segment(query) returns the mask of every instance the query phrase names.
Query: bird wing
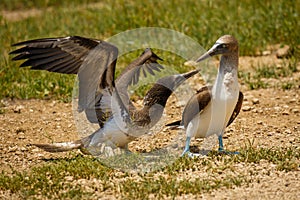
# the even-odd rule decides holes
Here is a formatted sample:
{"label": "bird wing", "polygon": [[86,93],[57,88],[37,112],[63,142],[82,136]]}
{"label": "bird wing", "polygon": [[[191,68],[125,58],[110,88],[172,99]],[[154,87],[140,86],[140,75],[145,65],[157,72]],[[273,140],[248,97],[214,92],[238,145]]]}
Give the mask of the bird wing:
{"label": "bird wing", "polygon": [[93,123],[99,123],[101,127],[111,112],[110,108],[111,104],[110,99],[111,94],[114,87],[114,75],[116,62],[118,54],[118,50],[115,46],[103,41],[76,36],[71,36],[67,37],[38,39],[22,42],[12,45],[15,46],[25,46],[10,53],[11,54],[18,54],[11,60],[19,60],[26,59],[26,61],[21,64],[20,67],[31,66],[31,69],[42,70],[61,73],[72,74],[78,74],[79,82],[79,92],[78,111],[80,112],[85,111],[89,121]]}
{"label": "bird wing", "polygon": [[[112,92],[115,86],[114,77],[117,58],[118,54],[118,50],[115,46],[103,41],[76,36],[67,36],[69,37],[50,38],[38,39],[26,41],[14,44],[13,46],[24,46],[10,53],[11,54],[18,54],[11,60],[20,60],[27,59],[19,67],[31,66],[31,69],[70,74],[78,74],[79,82],[79,89],[78,112],[85,111],[88,120],[92,123],[98,123],[102,128],[106,121],[112,114],[111,104]],[[122,102],[129,102],[133,106],[129,99],[127,92],[128,85],[138,83],[141,70],[145,76],[146,71],[153,75],[155,71],[159,71],[164,68],[156,62],[161,59],[150,50],[152,49],[146,49],[141,56],[131,63],[126,68],[116,81],[119,85],[120,97]]]}
{"label": "bird wing", "polygon": [[211,86],[205,86],[198,90],[197,93],[193,95],[187,103],[184,109],[182,116],[182,124],[185,126],[183,127],[187,127],[189,123],[198,113],[202,112],[205,107],[207,106],[211,99]]}
{"label": "bird wing", "polygon": [[228,127],[235,119],[238,115],[242,106],[243,98],[244,97],[242,92],[240,90],[239,94],[238,101],[232,114],[230,118],[228,123],[227,124]]}
{"label": "bird wing", "polygon": [[40,70],[47,70],[52,72],[56,72],[70,74],[77,74],[78,70],[80,67],[83,61],[91,49],[95,48],[101,41],[86,38],[78,36],[67,36],[69,37],[53,38],[49,38],[30,40],[14,44],[13,46],[25,46],[21,48],[14,51],[10,52],[10,54],[19,54],[11,60],[19,60],[28,59],[19,66],[22,67],[31,66],[31,69]]}
{"label": "bird wing", "polygon": [[150,48],[147,48],[137,59],[132,62],[124,69],[120,75],[116,80],[116,86],[118,90],[119,95],[124,105],[129,106],[132,108],[130,109],[135,109],[131,101],[130,100],[128,93],[128,86],[137,84],[141,75],[141,70],[146,78],[147,74],[147,72],[151,75],[155,75],[155,71],[161,72],[160,71],[165,68],[156,61],[159,60],[163,60],[157,56]]}
{"label": "bird wing", "polygon": [[150,48],[147,48],[138,58],[128,65],[118,78],[116,81],[118,85],[128,85],[132,84],[133,85],[137,84],[139,80],[140,73],[142,70],[145,77],[147,76],[147,72],[151,74],[151,75],[155,75],[154,71],[162,71],[160,70],[165,68],[156,61],[159,60],[163,60],[160,58],[154,53],[152,51]]}

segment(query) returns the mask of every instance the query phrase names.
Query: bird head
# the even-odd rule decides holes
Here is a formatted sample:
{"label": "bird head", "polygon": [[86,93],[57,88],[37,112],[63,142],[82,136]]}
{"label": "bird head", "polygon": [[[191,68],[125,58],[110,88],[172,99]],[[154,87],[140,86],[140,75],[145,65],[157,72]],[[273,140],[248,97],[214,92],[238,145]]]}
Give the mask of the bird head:
{"label": "bird head", "polygon": [[205,53],[196,60],[196,62],[199,62],[204,60],[210,57],[217,55],[229,55],[235,52],[238,52],[238,42],[233,36],[229,35],[225,35],[221,37],[220,37],[212,47]]}

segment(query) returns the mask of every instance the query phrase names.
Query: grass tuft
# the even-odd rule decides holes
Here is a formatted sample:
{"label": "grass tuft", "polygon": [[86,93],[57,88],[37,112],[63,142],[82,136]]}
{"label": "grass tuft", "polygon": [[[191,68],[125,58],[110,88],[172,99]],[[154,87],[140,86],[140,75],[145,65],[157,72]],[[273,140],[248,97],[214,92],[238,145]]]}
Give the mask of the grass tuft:
{"label": "grass tuft", "polygon": [[[281,171],[297,171],[299,168],[300,153],[299,149],[291,148],[274,148],[270,149],[266,148],[255,148],[250,144],[239,150],[240,154],[232,156],[211,153],[208,157],[192,159],[187,157],[180,158],[171,165],[164,168],[158,171],[144,174],[130,174],[111,169],[101,164],[98,159],[92,157],[79,155],[76,156],[72,155],[68,158],[52,159],[46,160],[46,164],[33,168],[29,171],[23,172],[14,172],[13,175],[6,175],[3,171],[0,175],[0,189],[4,191],[8,190],[13,193],[19,194],[25,198],[33,198],[39,196],[50,198],[94,198],[93,193],[98,192],[115,192],[121,195],[122,198],[130,199],[134,198],[141,199],[146,199],[150,197],[162,198],[179,196],[185,194],[192,194],[196,195],[218,189],[223,187],[227,188],[238,187],[251,182],[251,178],[247,178],[244,174],[239,172],[244,170],[236,168],[235,163],[242,163],[244,167],[252,163],[259,164],[262,160],[276,165],[276,170]],[[204,179],[197,176],[186,176],[183,174],[190,175],[197,171],[204,175],[207,174]],[[228,170],[235,173],[226,174],[224,172]]]}
{"label": "grass tuft", "polygon": [[[167,2],[162,2],[157,0],[140,2],[130,1],[111,1],[105,0],[100,3],[94,0],[54,1],[43,0],[39,1],[11,0],[0,1],[1,10],[12,11],[15,15],[9,15],[4,13],[0,15],[0,54],[4,55],[0,59],[0,98],[54,98],[69,101],[72,90],[74,77],[52,74],[45,72],[34,72],[17,68],[18,63],[12,62],[8,53],[14,49],[10,46],[14,43],[30,39],[46,37],[54,37],[70,35],[80,35],[93,38],[104,39],[124,31],[142,27],[162,27],[179,31],[194,39],[203,45],[204,49],[208,49],[222,34],[233,34],[240,42],[240,55],[254,55],[258,50],[263,51],[267,45],[280,44],[290,46],[295,57],[299,54],[299,37],[295,27],[299,26],[298,15],[300,11],[299,5],[294,1],[274,1],[263,2],[256,0],[252,0],[240,2],[233,1],[229,3],[219,0],[213,2],[207,1],[196,1],[188,0],[183,2],[178,0]],[[249,78],[245,75],[246,83],[252,89],[269,87],[262,79]],[[170,63],[176,63],[177,69],[184,68],[181,62],[174,58],[170,58]],[[26,16],[19,14],[27,11],[33,13],[32,8],[42,11]],[[130,62],[132,58],[128,57],[124,59],[124,63]],[[286,84],[282,87],[290,89],[292,84]],[[9,16],[21,16],[13,18]]]}

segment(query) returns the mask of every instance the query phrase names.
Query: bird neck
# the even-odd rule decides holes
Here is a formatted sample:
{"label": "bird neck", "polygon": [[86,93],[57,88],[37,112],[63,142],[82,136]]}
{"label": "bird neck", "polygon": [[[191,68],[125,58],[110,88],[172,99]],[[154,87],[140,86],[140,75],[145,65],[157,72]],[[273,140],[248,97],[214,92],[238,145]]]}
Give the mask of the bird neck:
{"label": "bird neck", "polygon": [[232,53],[229,55],[222,55],[221,57],[219,69],[219,74],[221,75],[225,75],[227,73],[231,73],[237,76],[238,64],[238,52],[234,52],[236,53]]}
{"label": "bird neck", "polygon": [[213,91],[215,91],[215,94],[220,94],[225,88],[225,91],[230,92],[235,92],[237,91],[239,86],[238,85],[238,53],[239,52],[228,55],[222,55],[220,62],[220,64],[216,81],[214,85]]}
{"label": "bird neck", "polygon": [[156,104],[158,104],[164,107],[169,97],[172,93],[172,91],[168,88],[163,85],[159,84],[156,83],[147,93],[144,99],[144,107],[151,107]]}
{"label": "bird neck", "polygon": [[155,84],[148,92],[145,97],[144,100],[144,107],[139,110],[135,110],[131,115],[134,122],[136,124],[140,126],[144,126],[147,125],[151,127],[157,123],[161,117],[168,98],[172,93],[172,91],[164,86],[159,84]]}

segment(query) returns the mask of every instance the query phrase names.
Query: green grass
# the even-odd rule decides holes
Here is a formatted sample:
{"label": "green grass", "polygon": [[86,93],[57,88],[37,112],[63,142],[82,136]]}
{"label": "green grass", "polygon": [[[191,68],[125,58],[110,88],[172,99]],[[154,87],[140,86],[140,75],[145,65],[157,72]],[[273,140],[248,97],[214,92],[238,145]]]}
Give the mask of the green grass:
{"label": "green grass", "polygon": [[[254,72],[249,73],[251,72],[240,70],[239,73],[239,77],[242,82],[243,83],[247,85],[249,89],[254,90],[252,89],[266,88],[271,87],[266,80],[269,79],[273,79],[282,80],[282,78],[291,77],[292,77],[293,73],[298,72],[297,67],[298,61],[299,60],[294,58],[287,61],[283,62],[282,66],[278,67],[275,64],[265,65],[252,66]],[[293,88],[297,89],[298,88],[300,83],[298,79],[294,81],[280,81],[279,85],[275,86],[284,90],[288,90]]]}
{"label": "green grass", "polygon": [[[78,155],[77,156],[71,155],[70,158],[53,159],[47,160],[46,164],[33,168],[29,171],[21,172],[14,172],[13,175],[8,175],[3,172],[0,175],[0,189],[4,191],[8,190],[25,198],[34,198],[38,196],[46,197],[51,199],[74,198],[80,198],[91,199],[95,198],[94,193],[98,193],[119,195],[123,198],[130,199],[145,199],[151,194],[157,198],[172,197],[178,196],[184,194],[200,194],[224,187],[227,188],[237,187],[247,184],[256,180],[242,173],[233,167],[233,163],[242,163],[246,165],[253,163],[259,163],[263,160],[276,165],[276,170],[281,171],[297,171],[299,168],[300,153],[299,149],[293,148],[276,148],[272,149],[262,148],[255,148],[250,145],[246,145],[243,149],[240,149],[240,155],[230,156],[221,155],[213,152],[206,158],[191,159],[186,157],[180,158],[171,165],[158,171],[144,174],[132,174],[120,172],[109,168],[103,165],[95,158]],[[192,173],[198,171],[209,174],[206,178],[198,178],[196,175],[193,179],[183,177],[179,178],[183,173]],[[83,179],[90,184],[83,185],[74,183]],[[227,170],[236,172],[233,174],[222,175]],[[95,178],[100,184],[94,184],[90,182]],[[87,187],[92,188],[92,193]]]}
{"label": "green grass", "polygon": [[[263,51],[267,45],[276,44],[286,44],[290,46],[296,58],[299,53],[299,31],[294,30],[299,26],[299,18],[300,4],[295,1],[267,1],[249,0],[240,2],[236,1],[225,2],[220,0],[214,1],[194,1],[190,0],[182,1],[172,1],[162,2],[157,0],[137,2],[133,1],[111,1],[105,0],[95,6],[90,6],[96,1],[81,0],[60,2],[44,0],[40,1],[6,0],[0,2],[0,8],[4,10],[17,11],[35,8],[44,11],[39,15],[13,21],[8,20],[0,14],[0,43],[1,47],[0,68],[0,98],[54,98],[66,101],[70,100],[74,77],[55,75],[45,72],[30,72],[25,69],[18,69],[19,62],[11,62],[8,52],[12,50],[11,44],[21,41],[36,38],[72,35],[80,35],[95,38],[104,39],[126,30],[142,27],[162,27],[179,31],[198,41],[206,50],[214,43],[217,38],[224,34],[232,34],[240,41],[240,55],[252,55],[259,51]],[[183,67],[182,63],[171,57],[167,57],[168,62],[175,63],[178,68]],[[129,56],[119,65],[123,66],[133,58]],[[292,83],[287,83],[282,88],[290,88]],[[253,88],[264,87],[257,83]]]}
{"label": "green grass", "polygon": [[[1,0],[0,9],[18,12],[34,8],[43,11],[39,15],[17,20],[8,20],[0,13],[0,98],[18,98],[22,99],[37,98],[45,99],[52,98],[70,102],[75,76],[57,74],[18,68],[19,62],[12,62],[8,53],[15,49],[10,46],[17,42],[35,38],[64,36],[69,35],[79,35],[94,38],[105,39],[124,31],[142,27],[160,27],[172,29],[183,33],[197,41],[207,50],[222,34],[232,34],[240,41],[240,55],[254,55],[259,51],[265,50],[267,45],[277,44],[290,45],[293,58],[280,69],[273,66],[254,66],[254,73],[243,72],[239,74],[241,81],[253,89],[270,87],[264,79],[288,77],[295,73],[299,55],[299,23],[300,5],[299,1],[261,1],[257,0],[235,1],[196,1],[192,0],[180,1],[114,1],[104,0],[96,6],[88,6],[97,1],[81,0],[53,1],[45,0]],[[4,172],[0,173],[0,191],[9,191],[24,199],[31,198],[69,199],[74,198],[95,199],[94,193],[113,194],[118,194],[124,199],[147,199],[150,194],[157,198],[173,197],[185,194],[199,194],[224,187],[228,188],[241,186],[253,181],[243,174],[227,175],[221,178],[217,175],[226,170],[231,170],[234,163],[258,163],[263,160],[276,165],[276,171],[294,171],[299,169],[299,149],[282,149],[278,148],[270,149],[263,148],[257,149],[247,145],[238,156],[224,156],[212,153],[206,159],[198,159],[180,158],[173,164],[160,171],[135,175],[118,172],[103,165],[95,158],[79,156],[70,156],[71,158],[47,160],[46,164],[29,169],[24,172],[14,172],[11,176]],[[165,60],[161,63],[182,72],[187,70],[183,65],[184,60],[170,53],[156,50],[157,54]],[[176,178],[184,173],[190,173],[198,170],[211,175],[207,178],[190,180],[184,177]],[[123,67],[137,56],[141,52],[133,52],[119,59],[118,65]],[[80,184],[71,183],[82,180],[92,181],[95,177],[101,184],[97,185],[91,184],[92,192]],[[289,89],[297,87],[297,82],[282,82],[280,88]],[[138,95],[144,95],[144,89],[140,89]],[[0,114],[5,112],[0,102]],[[65,177],[72,177],[72,181],[67,181]],[[118,66],[117,75],[122,70]]]}
{"label": "green grass", "polygon": [[70,4],[74,6],[75,5],[79,5],[89,3],[97,2],[97,0],[77,0],[69,1],[51,0],[52,1],[46,0],[32,0],[28,1],[14,0],[2,0],[1,3],[1,9],[6,10],[12,11],[17,10],[22,10],[35,8],[37,9],[41,9],[51,7],[66,7],[70,5]]}

